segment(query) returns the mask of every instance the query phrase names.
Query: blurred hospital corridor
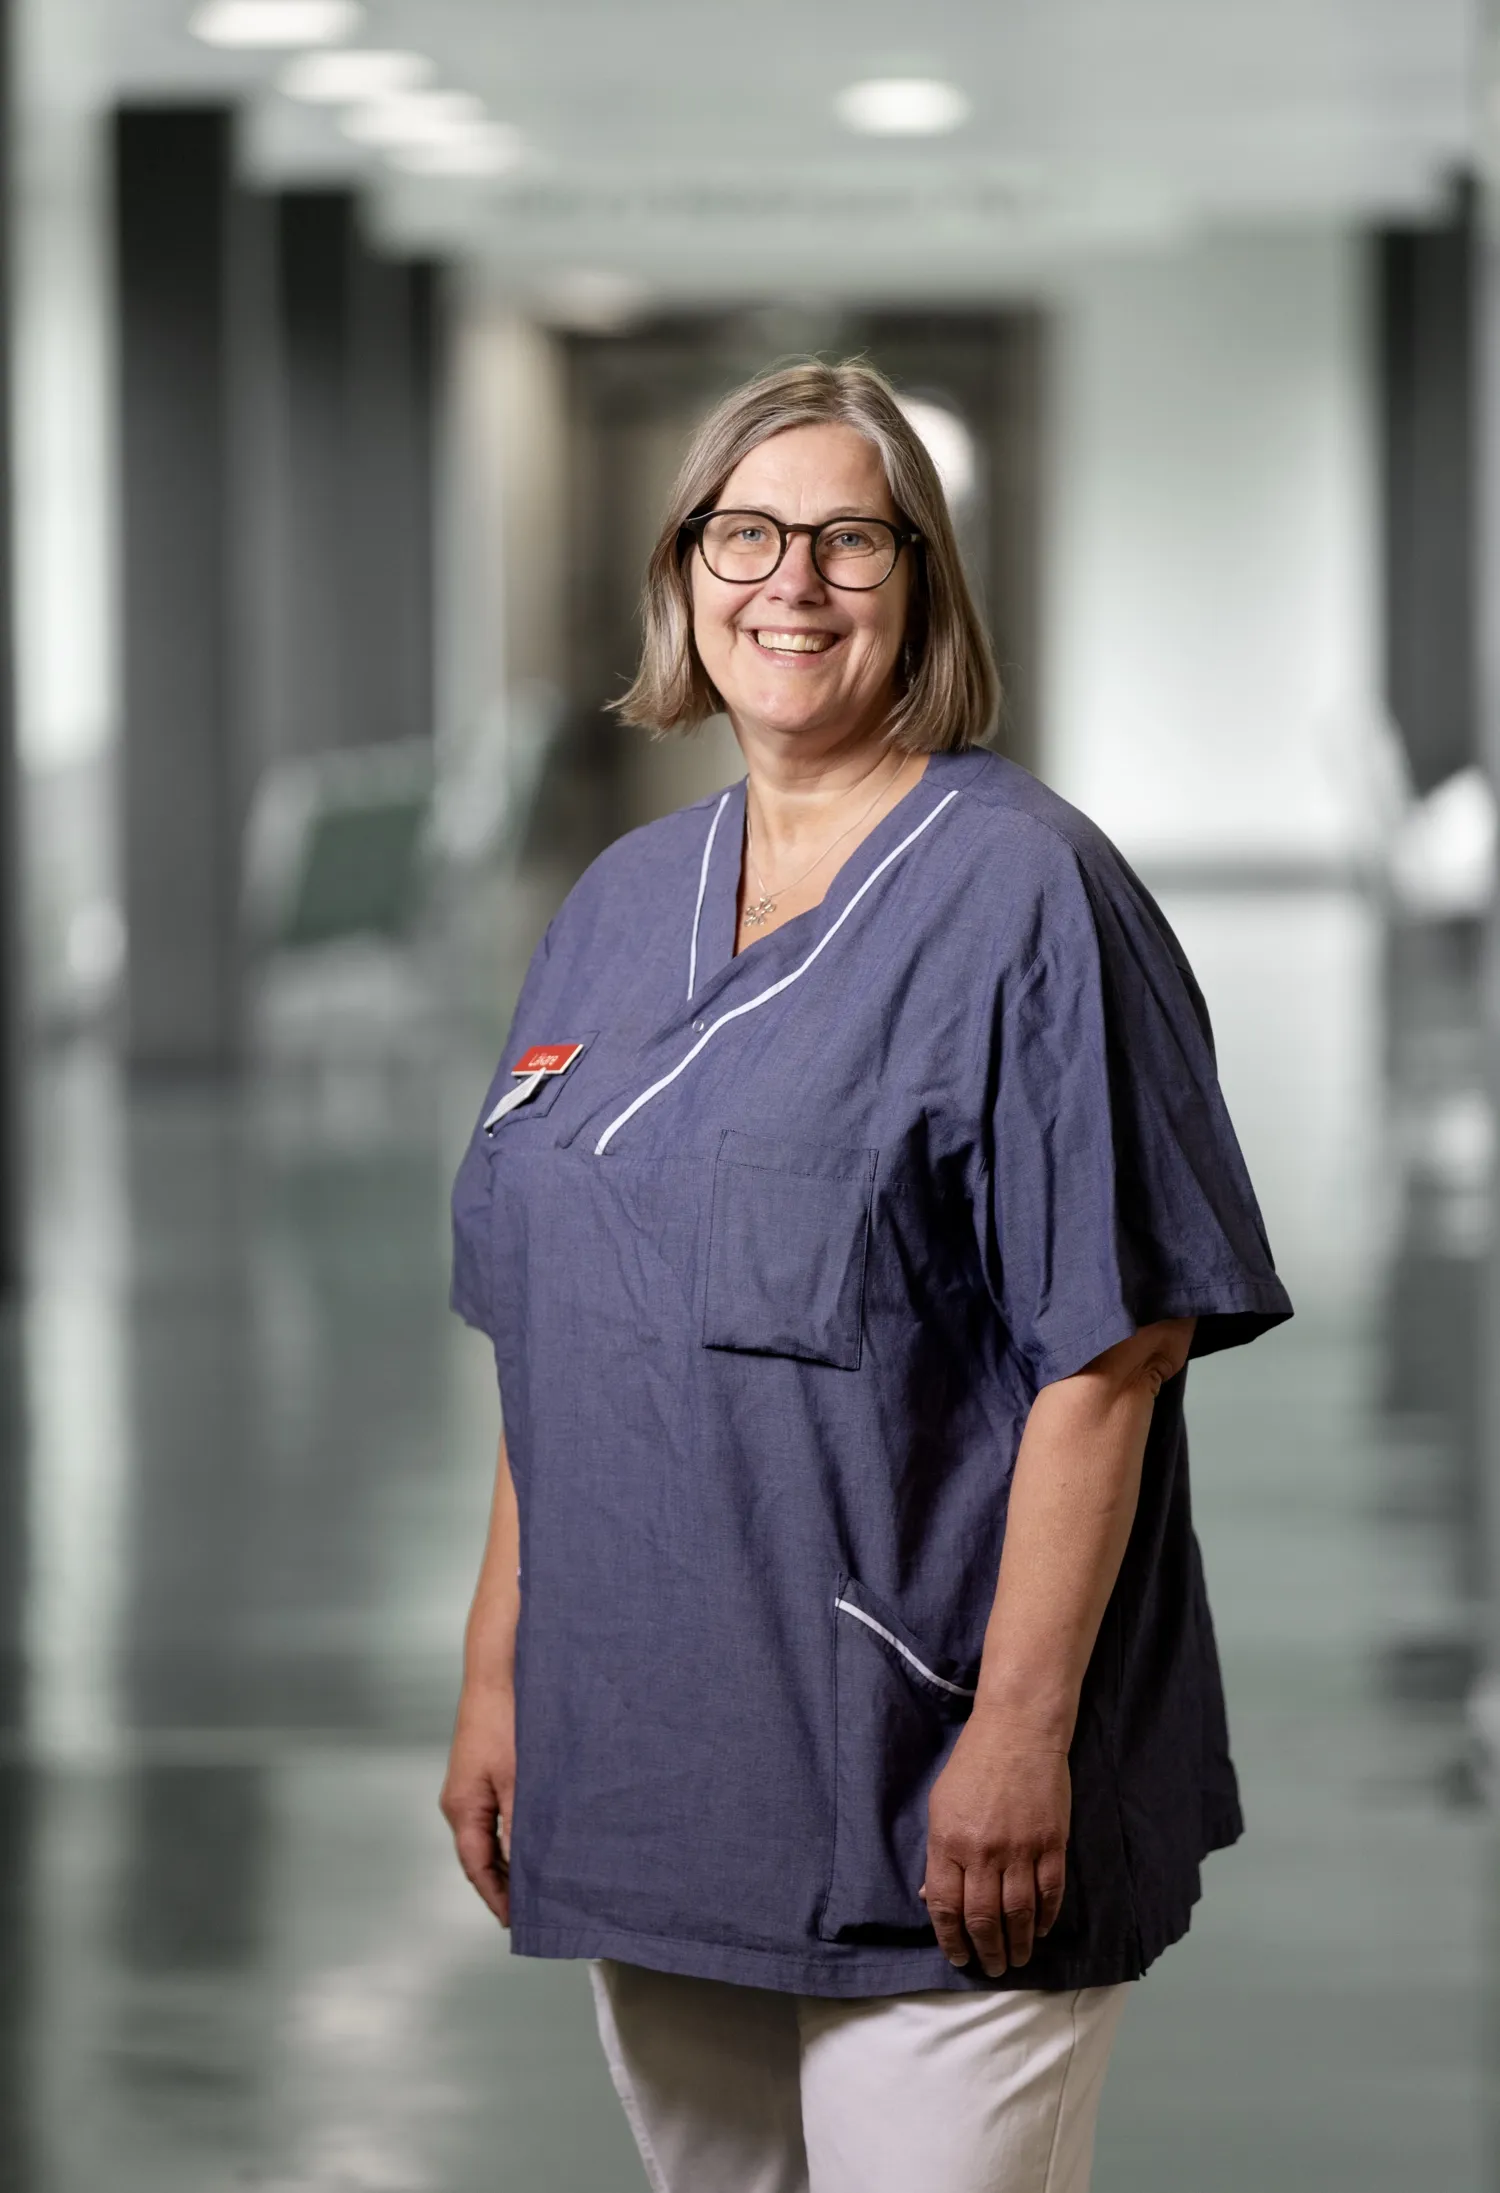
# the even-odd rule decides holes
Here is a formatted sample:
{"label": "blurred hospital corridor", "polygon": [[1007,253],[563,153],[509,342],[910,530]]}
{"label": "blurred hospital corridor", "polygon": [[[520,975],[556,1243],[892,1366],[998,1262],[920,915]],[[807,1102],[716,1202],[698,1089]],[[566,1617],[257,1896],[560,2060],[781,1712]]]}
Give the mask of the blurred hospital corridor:
{"label": "blurred hospital corridor", "polygon": [[[233,1092],[181,1086],[127,1093],[108,1054],[79,1043],[36,1078],[35,1278],[8,1451],[27,1455],[30,1675],[25,1736],[4,1767],[5,1899],[20,1951],[6,1972],[6,2170],[16,2187],[196,2193],[212,2187],[633,2189],[640,2178],[593,2038],[582,1971],[509,1960],[452,1862],[434,1800],[453,1705],[455,1639],[488,1493],[494,1391],[486,1347],[446,1314],[446,1178],[488,1058],[323,1059],[262,1069]],[[1487,2186],[1493,1834],[1465,1715],[1464,1607],[1473,1587],[1472,1434],[1460,1396],[1474,1328],[1472,1085],[1390,1089],[1382,921],[1353,891],[1195,892],[1166,898],[1215,1008],[1226,1087],[1300,1311],[1264,1348],[1196,1365],[1190,1379],[1196,1498],[1251,1832],[1210,1864],[1192,1934],[1137,1989],[1106,2091],[1096,2181],[1108,2193],[1143,2193],[1167,2179],[1229,2190]],[[1458,1060],[1467,1034],[1458,999],[1438,1036]]]}
{"label": "blurred hospital corridor", "polygon": [[1500,1032],[1495,782],[1500,781],[1500,34],[1473,0],[1093,4],[729,9],[467,0],[8,0],[6,34],[0,756],[0,2193],[641,2193],[645,2180],[598,2047],[585,1968],[517,1955],[461,1877],[438,1805],[500,1423],[493,1352],[449,1312],[449,1192],[535,946],[577,876],[610,841],[744,774],[727,720],[655,742],[609,712],[636,668],[640,582],[688,436],[727,389],[788,359],[865,357],[890,376],[938,471],[1006,691],[996,745],[1097,821],[1163,906],[1208,1000],[1222,1084],[1296,1318],[1187,1372],[1193,1487],[1248,1833],[1210,1858],[1190,1933],[1131,1992],[1099,2119],[1096,2193],[1499,2193],[1500,1249],[1493,1213]]}

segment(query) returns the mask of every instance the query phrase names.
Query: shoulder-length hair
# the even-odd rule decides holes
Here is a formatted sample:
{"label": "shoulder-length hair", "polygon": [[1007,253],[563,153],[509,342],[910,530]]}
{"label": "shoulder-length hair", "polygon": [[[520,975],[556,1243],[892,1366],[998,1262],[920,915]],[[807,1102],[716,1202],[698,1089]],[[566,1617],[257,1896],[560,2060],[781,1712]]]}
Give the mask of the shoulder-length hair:
{"label": "shoulder-length hair", "polygon": [[968,587],[943,489],[928,451],[904,414],[890,384],[872,365],[856,360],[837,364],[812,361],[765,373],[727,395],[701,424],[684,459],[647,572],[642,605],[644,640],[639,670],[627,693],[611,704],[625,721],[663,736],[688,733],[723,706],[694,644],[689,560],[694,546],[684,521],[713,506],[735,468],[752,449],[787,429],[826,423],[853,427],[877,448],[900,521],[920,534],[905,644],[898,662],[896,702],[886,727],[888,743],[914,753],[962,749],[985,739],[994,726],[1000,698],[999,679],[989,641]]}

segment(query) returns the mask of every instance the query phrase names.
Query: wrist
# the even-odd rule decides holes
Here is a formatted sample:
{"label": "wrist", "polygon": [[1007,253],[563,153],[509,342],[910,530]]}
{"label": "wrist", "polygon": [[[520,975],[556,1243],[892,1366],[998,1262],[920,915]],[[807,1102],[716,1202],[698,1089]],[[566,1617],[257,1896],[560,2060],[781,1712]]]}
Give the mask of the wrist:
{"label": "wrist", "polygon": [[513,1662],[469,1659],[465,1663],[462,1677],[460,1707],[467,1703],[478,1705],[512,1701],[514,1695]]}
{"label": "wrist", "polygon": [[1066,1757],[1070,1749],[1077,1717],[1077,1698],[1063,1693],[1047,1694],[1032,1683],[1023,1687],[1002,1678],[987,1681],[982,1673],[971,1718],[985,1729],[991,1740],[1003,1742],[1007,1748],[1055,1753]]}

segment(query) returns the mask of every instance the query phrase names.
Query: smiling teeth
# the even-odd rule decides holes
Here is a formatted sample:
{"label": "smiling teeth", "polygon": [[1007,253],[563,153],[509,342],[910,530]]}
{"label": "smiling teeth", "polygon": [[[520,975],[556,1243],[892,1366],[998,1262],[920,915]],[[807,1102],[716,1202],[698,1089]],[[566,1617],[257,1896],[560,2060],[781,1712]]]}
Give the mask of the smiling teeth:
{"label": "smiling teeth", "polygon": [[755,634],[759,645],[768,650],[786,652],[822,652],[833,644],[833,634],[806,631],[774,632],[761,631]]}

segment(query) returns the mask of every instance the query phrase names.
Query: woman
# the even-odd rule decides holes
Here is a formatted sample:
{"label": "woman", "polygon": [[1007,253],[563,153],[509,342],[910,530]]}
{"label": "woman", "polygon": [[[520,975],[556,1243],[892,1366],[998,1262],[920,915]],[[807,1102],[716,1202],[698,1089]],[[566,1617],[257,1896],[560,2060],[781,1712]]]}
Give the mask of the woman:
{"label": "woman", "polygon": [[455,1306],[494,1338],[506,1425],[444,1804],[467,1875],[525,1955],[591,1958],[603,2043],[653,2185],[675,2193],[1083,2193],[1106,2057],[1127,1984],[1186,1929],[1204,1855],[1241,1832],[1215,1653],[1189,1510],[1182,1396],[1186,1358],[1250,1339],[1290,1314],[1219,1090],[1203,1001],[1161,913],[1097,829],[1020,769],[983,748],[997,687],[934,470],[883,380],[866,366],[805,364],[752,383],[719,406],[688,454],[647,580],[645,658],[622,713],[666,733],[726,710],[747,762],[742,784],[619,840],[584,875],[542,941],[456,1191]]}

